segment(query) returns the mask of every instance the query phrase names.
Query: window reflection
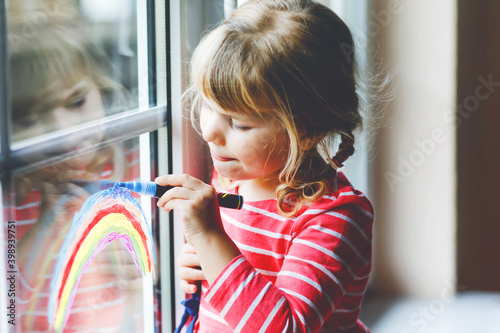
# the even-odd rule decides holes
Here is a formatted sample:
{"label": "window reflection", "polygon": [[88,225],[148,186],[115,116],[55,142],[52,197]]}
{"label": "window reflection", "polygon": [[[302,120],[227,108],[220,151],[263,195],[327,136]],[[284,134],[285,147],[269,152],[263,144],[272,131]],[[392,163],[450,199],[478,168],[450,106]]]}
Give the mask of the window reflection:
{"label": "window reflection", "polygon": [[[98,15],[99,11],[90,11],[88,1],[43,1],[37,2],[25,0],[13,1],[9,4],[9,48],[11,79],[11,98],[13,121],[13,142],[19,141],[102,118],[107,115],[128,110],[137,106],[137,64],[136,51],[135,16],[131,14],[133,1],[124,1],[121,6],[113,1],[118,16],[104,17]],[[82,8],[84,15],[79,14]]]}
{"label": "window reflection", "polygon": [[[74,216],[95,189],[86,188],[83,181],[103,179],[118,181],[137,181],[140,173],[138,138],[95,150],[104,139],[105,129],[88,132],[76,130],[76,126],[88,122],[98,122],[106,116],[136,108],[138,91],[137,76],[135,1],[99,1],[100,6],[89,0],[15,0],[8,4],[9,27],[10,87],[12,111],[13,142],[36,138],[60,130],[75,130],[57,145],[57,149],[46,150],[38,156],[38,160],[49,161],[36,169],[31,165],[14,174],[11,189],[4,193],[4,221],[16,221],[17,257],[18,276],[16,332],[51,332],[47,316],[47,303],[57,256]],[[127,250],[121,242],[113,241],[94,259],[81,278],[73,305],[64,332],[142,332],[144,326],[142,278]]]}
{"label": "window reflection", "polygon": [[[17,318],[16,332],[46,332],[50,330],[47,314],[47,304],[52,276],[58,253],[65,238],[75,214],[95,189],[86,188],[80,180],[93,180],[100,179],[132,181],[139,178],[139,143],[137,138],[120,144],[102,149],[21,175],[14,177],[14,192],[5,194],[7,208],[6,220],[16,221],[18,275]],[[142,277],[138,271],[129,252],[120,241],[113,241],[98,255],[82,275],[68,321],[63,332],[141,332],[143,325],[143,300]]]}

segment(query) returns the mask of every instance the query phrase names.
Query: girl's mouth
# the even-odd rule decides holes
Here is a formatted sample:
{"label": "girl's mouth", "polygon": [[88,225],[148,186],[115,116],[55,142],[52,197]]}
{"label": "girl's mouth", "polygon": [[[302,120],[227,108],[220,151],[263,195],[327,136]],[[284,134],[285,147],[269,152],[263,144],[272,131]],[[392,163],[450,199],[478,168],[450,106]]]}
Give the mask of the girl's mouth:
{"label": "girl's mouth", "polygon": [[219,156],[211,152],[211,155],[213,159],[219,161],[224,162],[226,162],[234,160],[236,159],[232,158],[228,158]]}

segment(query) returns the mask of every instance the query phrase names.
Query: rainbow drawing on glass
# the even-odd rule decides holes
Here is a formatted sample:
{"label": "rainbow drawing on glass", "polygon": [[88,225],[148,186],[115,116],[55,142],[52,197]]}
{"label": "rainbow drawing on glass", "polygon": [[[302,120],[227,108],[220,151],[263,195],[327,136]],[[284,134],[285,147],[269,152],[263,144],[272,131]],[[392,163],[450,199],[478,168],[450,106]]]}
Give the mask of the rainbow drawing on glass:
{"label": "rainbow drawing on glass", "polygon": [[81,276],[97,255],[113,240],[120,239],[130,253],[139,271],[145,276],[149,275],[152,271],[155,258],[152,242],[151,232],[139,203],[127,189],[116,186],[115,187],[99,192],[90,197],[75,216],[67,236],[59,252],[58,258],[50,288],[50,293],[48,307],[48,320],[55,332],[62,332],[67,322]]}

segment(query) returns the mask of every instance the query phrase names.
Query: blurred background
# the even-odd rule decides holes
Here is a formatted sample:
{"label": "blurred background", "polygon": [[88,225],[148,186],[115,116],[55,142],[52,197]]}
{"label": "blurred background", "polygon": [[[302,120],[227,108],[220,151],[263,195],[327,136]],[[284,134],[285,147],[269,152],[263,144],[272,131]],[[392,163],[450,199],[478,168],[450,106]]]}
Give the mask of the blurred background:
{"label": "blurred background", "polygon": [[376,217],[374,236],[374,269],[364,311],[368,325],[376,332],[497,332],[500,318],[500,266],[496,263],[500,250],[500,213],[497,208],[500,179],[496,172],[500,166],[500,136],[497,128],[500,124],[500,44],[498,38],[500,31],[500,1],[441,0],[437,1],[369,1],[368,14],[369,60],[391,74],[390,85],[394,98],[382,108],[380,127],[377,129],[368,164],[369,192],[375,206]]}

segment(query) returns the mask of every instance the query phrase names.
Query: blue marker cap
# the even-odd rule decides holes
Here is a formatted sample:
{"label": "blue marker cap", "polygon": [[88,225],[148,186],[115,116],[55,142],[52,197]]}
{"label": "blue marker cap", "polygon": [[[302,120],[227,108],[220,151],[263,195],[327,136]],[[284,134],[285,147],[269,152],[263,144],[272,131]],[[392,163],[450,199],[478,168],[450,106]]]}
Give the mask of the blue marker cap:
{"label": "blue marker cap", "polygon": [[134,192],[150,196],[155,196],[157,188],[156,183],[150,182],[119,182],[117,185],[121,187],[126,188]]}

